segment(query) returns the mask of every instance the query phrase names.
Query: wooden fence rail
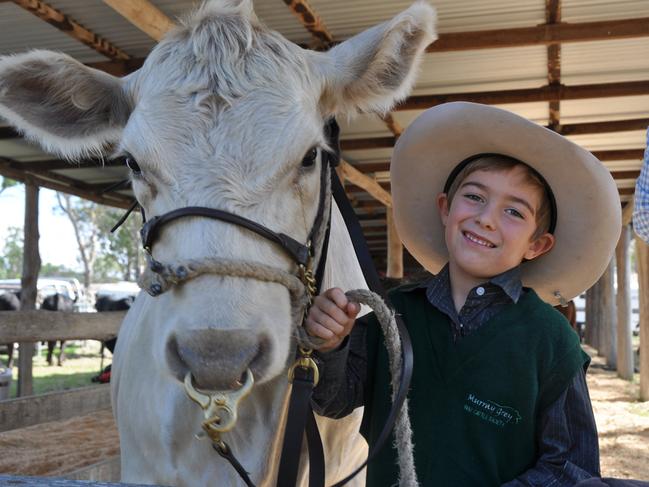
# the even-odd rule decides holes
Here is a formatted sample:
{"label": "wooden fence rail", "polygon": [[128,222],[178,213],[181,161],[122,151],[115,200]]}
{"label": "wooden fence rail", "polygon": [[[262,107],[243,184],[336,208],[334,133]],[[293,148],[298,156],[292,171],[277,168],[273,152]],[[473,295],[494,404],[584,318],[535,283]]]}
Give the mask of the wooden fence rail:
{"label": "wooden fence rail", "polygon": [[109,384],[104,384],[48,393],[0,401],[0,432],[22,428],[52,421],[60,421],[111,408],[110,389]]}
{"label": "wooden fence rail", "polygon": [[93,339],[103,341],[117,336],[118,331],[127,312],[118,311],[91,313],[39,311],[0,311],[0,344],[14,342],[32,342],[56,340],[74,340]]}

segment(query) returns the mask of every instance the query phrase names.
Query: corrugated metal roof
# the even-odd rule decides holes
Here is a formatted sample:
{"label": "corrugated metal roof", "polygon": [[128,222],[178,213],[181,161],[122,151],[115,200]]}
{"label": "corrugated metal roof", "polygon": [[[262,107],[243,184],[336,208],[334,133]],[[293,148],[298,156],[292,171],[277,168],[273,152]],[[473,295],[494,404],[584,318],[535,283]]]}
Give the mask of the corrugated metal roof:
{"label": "corrugated metal roof", "polygon": [[637,18],[649,16],[649,1],[645,0],[562,0],[562,13],[561,17],[563,22],[585,22],[608,21],[618,19]]}
{"label": "corrugated metal roof", "polygon": [[51,49],[67,53],[82,62],[103,61],[105,57],[18,6],[10,2],[0,2],[0,55],[12,54],[30,49]]}
{"label": "corrugated metal roof", "polygon": [[103,38],[133,57],[145,57],[155,45],[155,41],[132,24],[124,19],[120,14],[103,2],[98,0],[80,2],[76,0],[48,0],[47,3],[82,25],[86,28]]}
{"label": "corrugated metal roof", "polygon": [[533,88],[546,84],[547,74],[547,56],[545,47],[541,46],[493,49],[439,53],[430,53],[425,56],[414,94],[433,93],[453,93]]}

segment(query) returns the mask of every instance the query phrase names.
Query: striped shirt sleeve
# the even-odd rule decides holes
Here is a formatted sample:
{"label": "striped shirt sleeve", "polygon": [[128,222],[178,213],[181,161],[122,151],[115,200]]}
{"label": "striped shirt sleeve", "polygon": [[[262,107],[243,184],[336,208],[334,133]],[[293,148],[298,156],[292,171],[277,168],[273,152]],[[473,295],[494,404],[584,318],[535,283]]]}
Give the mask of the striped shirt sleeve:
{"label": "striped shirt sleeve", "polygon": [[649,242],[649,127],[647,133],[647,148],[645,149],[643,162],[641,172],[636,182],[635,195],[635,204],[633,216],[633,226],[635,231],[644,241]]}

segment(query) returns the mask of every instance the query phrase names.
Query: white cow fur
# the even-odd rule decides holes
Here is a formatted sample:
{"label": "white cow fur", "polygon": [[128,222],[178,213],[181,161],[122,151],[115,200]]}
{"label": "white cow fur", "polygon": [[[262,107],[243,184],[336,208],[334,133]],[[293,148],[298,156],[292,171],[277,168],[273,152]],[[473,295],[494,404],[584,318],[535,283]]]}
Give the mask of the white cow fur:
{"label": "white cow fur", "polygon": [[[85,67],[65,55],[44,51],[0,58],[0,114],[19,130],[51,151],[67,157],[103,153],[112,145],[121,154],[130,153],[143,172],[132,176],[134,192],[149,217],[190,205],[220,208],[239,214],[304,243],[315,215],[319,189],[319,168],[301,169],[300,160],[314,146],[324,147],[323,124],[330,115],[349,116],[359,111],[386,111],[410,90],[423,49],[434,39],[434,11],[422,0],[392,20],[370,29],[324,53],[303,50],[260,25],[253,13],[251,0],[212,0],[201,7],[153,49],[143,68],[122,80]],[[249,365],[257,380],[252,393],[241,406],[238,426],[224,437],[257,484],[273,485],[276,449],[273,445],[287,385],[285,376],[292,340],[289,295],[281,285],[217,276],[202,276],[158,297],[141,294],[129,312],[120,332],[112,370],[113,406],[119,429],[123,481],[193,486],[241,484],[233,469],[214,453],[207,441],[198,441],[192,436],[200,430],[201,410],[185,396],[181,381],[186,370],[171,345],[178,332],[242,330],[259,342],[260,352]],[[190,217],[166,227],[153,249],[155,258],[165,263],[216,256],[256,261],[293,272],[295,266],[276,246],[234,225]],[[360,463],[366,450],[358,432],[360,412],[334,423],[321,417],[327,464],[327,484],[334,482]],[[334,217],[325,287],[334,285],[347,289],[365,287],[337,210]],[[227,366],[213,371],[218,380],[228,381]]]}

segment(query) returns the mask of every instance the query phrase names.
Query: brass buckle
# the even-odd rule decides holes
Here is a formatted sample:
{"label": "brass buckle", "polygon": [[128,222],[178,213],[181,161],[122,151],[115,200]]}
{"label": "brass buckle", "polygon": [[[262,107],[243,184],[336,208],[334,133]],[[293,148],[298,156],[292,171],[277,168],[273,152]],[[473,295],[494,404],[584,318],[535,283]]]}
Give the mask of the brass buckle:
{"label": "brass buckle", "polygon": [[300,347],[300,352],[301,356],[297,358],[295,362],[291,366],[288,371],[288,380],[292,385],[294,378],[294,374],[295,368],[300,367],[306,369],[312,369],[313,373],[314,387],[318,384],[319,380],[319,371],[318,367],[316,363],[311,356],[312,350]]}
{"label": "brass buckle", "polygon": [[184,381],[185,390],[190,399],[197,403],[204,411],[205,420],[201,423],[204,431],[200,433],[196,436],[201,439],[206,434],[217,444],[221,444],[220,435],[233,429],[238,418],[237,411],[239,402],[247,396],[252,389],[254,382],[254,377],[250,369],[247,369],[245,382],[239,389],[228,391],[218,391],[210,393],[196,389],[193,384],[191,372],[188,372]]}

